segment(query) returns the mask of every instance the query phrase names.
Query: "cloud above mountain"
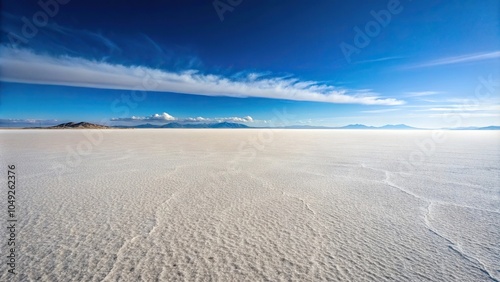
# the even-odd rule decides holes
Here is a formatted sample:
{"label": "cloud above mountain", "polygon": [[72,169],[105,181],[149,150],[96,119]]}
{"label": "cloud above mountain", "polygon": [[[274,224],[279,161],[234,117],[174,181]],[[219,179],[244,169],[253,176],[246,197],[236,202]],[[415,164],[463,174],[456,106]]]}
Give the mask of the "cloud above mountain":
{"label": "cloud above mountain", "polygon": [[150,116],[142,117],[135,116],[122,118],[112,118],[111,121],[137,122],[171,122],[176,121],[174,122],[191,123],[200,123],[223,122],[231,122],[250,123],[255,121],[251,116],[239,117],[221,117],[211,118],[199,117],[177,118],[165,112],[161,114],[154,114]]}

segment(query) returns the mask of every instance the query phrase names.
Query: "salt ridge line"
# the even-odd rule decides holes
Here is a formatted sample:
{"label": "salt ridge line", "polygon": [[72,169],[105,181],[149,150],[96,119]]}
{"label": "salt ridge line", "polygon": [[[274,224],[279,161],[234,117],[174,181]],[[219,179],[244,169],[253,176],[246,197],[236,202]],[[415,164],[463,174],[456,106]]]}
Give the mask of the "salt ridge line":
{"label": "salt ridge line", "polygon": [[[299,201],[303,204],[303,209],[306,209],[313,214],[316,215],[316,211],[312,209],[307,201],[299,196],[293,195],[282,190],[282,195],[285,196],[292,198]],[[273,184],[266,180],[254,174],[248,174],[248,176],[259,181],[263,183],[263,185],[269,189],[270,190],[275,190],[275,188]],[[325,175],[318,174],[314,174],[319,176],[323,176]]]}
{"label": "salt ridge line", "polygon": [[[390,181],[390,172],[385,170],[368,167],[363,163],[360,165],[364,168],[370,169],[375,171],[384,172],[386,177],[382,182],[386,183],[389,186],[397,189],[407,194],[425,202],[428,203],[424,217],[424,223],[426,227],[430,232],[448,242],[448,247],[452,250],[457,253],[463,258],[468,261],[479,266],[473,266],[487,275],[490,279],[496,282],[500,282],[489,270],[483,262],[479,259],[471,255],[466,254],[462,249],[459,244],[437,231],[431,224],[429,218],[431,218],[431,206],[435,204],[441,204],[437,201],[433,201],[424,197],[420,196],[401,187],[397,185]],[[468,208],[472,208],[466,206],[454,205],[459,207]],[[454,204],[448,203],[446,203],[452,205]],[[493,211],[495,213],[499,213],[494,211]]]}
{"label": "salt ridge line", "polygon": [[432,226],[430,222],[429,218],[432,218],[431,211],[431,206],[436,203],[430,202],[427,208],[427,212],[424,217],[425,224],[429,231],[433,232],[437,236],[443,239],[449,243],[449,248],[460,255],[464,259],[474,264],[479,264],[481,267],[473,266],[489,276],[489,278],[496,282],[500,281],[493,277],[488,268],[480,259],[470,255],[467,255],[465,251],[460,247],[460,245],[444,235],[439,232],[434,228]]}
{"label": "salt ridge line", "polygon": [[116,266],[120,259],[123,255],[124,250],[132,243],[136,241],[138,238],[142,237],[149,238],[153,232],[159,225],[158,215],[157,214],[159,209],[166,204],[168,204],[175,196],[177,192],[174,192],[170,197],[161,204],[158,207],[155,211],[154,216],[154,221],[155,223],[152,228],[148,231],[146,235],[142,234],[139,234],[135,236],[128,240],[124,238],[124,242],[122,245],[118,250],[116,254],[116,258],[113,264],[113,265],[107,274],[102,281],[106,281],[108,278],[111,279],[110,275],[114,274]]}
{"label": "salt ridge line", "polygon": [[[396,174],[398,172],[390,172],[385,170],[369,167],[364,164],[361,164],[362,167],[376,171],[383,172],[386,174],[386,178],[383,182],[393,187],[398,189],[407,194],[427,202],[432,202],[435,204],[445,205],[458,207],[460,208],[464,208],[487,212],[498,214],[500,214],[500,210],[496,210],[486,209],[465,205],[462,205],[455,203],[437,200],[432,200],[416,194],[395,184],[388,179],[390,178],[389,174],[392,173]],[[470,186],[466,184],[465,184],[465,186]],[[470,187],[474,187],[476,186],[472,186]]]}
{"label": "salt ridge line", "polygon": [[148,233],[146,237],[148,237],[158,228],[159,224],[159,220],[158,211],[164,206],[169,204],[172,199],[174,199],[174,198],[178,192],[174,192],[170,197],[157,207],[156,211],[155,209],[154,220],[155,224],[154,225]]}
{"label": "salt ridge line", "polygon": [[[317,217],[317,214],[310,206],[305,200],[299,197],[288,193],[281,189],[281,194],[285,198],[291,198],[302,203],[302,209],[307,210],[314,215],[313,217],[315,222],[322,228],[326,230],[330,229]],[[262,183],[263,186],[271,191],[277,190],[273,183],[269,182],[264,178],[256,175],[252,173],[246,173],[247,176],[258,181]],[[310,263],[314,264],[311,270],[313,273],[317,272],[319,267],[319,263],[314,259],[319,256],[320,252],[315,252],[311,254],[309,259]],[[242,206],[231,205],[219,212],[224,217],[228,211],[236,207],[239,208]],[[318,234],[319,237],[324,237],[326,236],[323,231],[319,230],[315,230]],[[217,218],[218,223],[222,223],[222,221]],[[253,203],[246,203],[249,205],[253,205]]]}
{"label": "salt ridge line", "polygon": [[282,195],[292,198],[301,202],[303,206],[303,209],[305,209],[309,210],[312,214],[316,215],[316,212],[312,209],[310,207],[308,203],[303,199],[297,196],[290,194],[286,192],[282,191]]}

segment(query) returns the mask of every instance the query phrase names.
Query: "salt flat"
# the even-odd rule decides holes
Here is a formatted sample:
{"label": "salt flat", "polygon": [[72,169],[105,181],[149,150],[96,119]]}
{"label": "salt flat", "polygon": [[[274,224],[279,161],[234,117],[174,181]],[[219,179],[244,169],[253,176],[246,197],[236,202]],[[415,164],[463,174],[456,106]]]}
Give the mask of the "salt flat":
{"label": "salt flat", "polygon": [[[430,131],[269,130],[259,129],[199,130],[0,130],[1,164],[6,175],[6,165],[15,164],[17,173],[17,203],[19,214],[17,276],[12,280],[3,261],[0,265],[0,281],[269,281],[500,281],[500,133],[496,131],[444,131],[438,143]],[[1,194],[6,196],[6,181],[3,177]],[[1,212],[2,222],[6,222],[6,212]],[[2,241],[2,258],[6,246]]]}

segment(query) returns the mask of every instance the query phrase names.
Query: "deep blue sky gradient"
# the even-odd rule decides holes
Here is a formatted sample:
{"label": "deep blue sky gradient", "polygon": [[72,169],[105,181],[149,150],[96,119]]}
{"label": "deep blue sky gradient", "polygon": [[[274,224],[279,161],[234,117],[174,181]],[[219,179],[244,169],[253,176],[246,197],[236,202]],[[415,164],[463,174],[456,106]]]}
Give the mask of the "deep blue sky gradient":
{"label": "deep blue sky gradient", "polygon": [[[59,7],[59,12],[28,43],[11,46],[8,34],[21,34],[22,17],[30,18],[41,9],[34,1],[2,1],[2,47],[14,48],[54,57],[67,56],[126,66],[142,66],[160,70],[176,72],[195,69],[201,73],[235,78],[252,72],[265,73],[274,77],[292,77],[305,81],[315,81],[348,89],[368,89],[383,98],[394,98],[405,102],[401,105],[379,105],[341,104],[258,98],[213,97],[187,94],[148,92],[147,99],[128,109],[127,116],[146,116],[166,112],[178,118],[199,117],[235,117],[252,116],[257,127],[274,118],[273,110],[285,108],[296,117],[292,123],[318,125],[342,125],[353,123],[375,125],[402,123],[424,127],[445,127],[449,125],[440,116],[474,98],[474,91],[484,76],[499,82],[499,57],[428,66],[421,65],[458,56],[472,57],[476,54],[491,54],[500,50],[499,2],[495,0],[476,1],[460,0],[400,1],[401,13],[392,16],[388,25],[348,62],[339,46],[342,42],[353,44],[355,26],[363,29],[373,18],[370,12],[384,10],[391,1],[310,1],[244,0],[230,12],[224,13],[224,21],[220,20],[211,1],[73,1]],[[112,102],[124,95],[131,95],[130,91],[3,81],[0,85],[0,118],[4,126],[11,119],[74,121],[98,121],[125,116],[124,112],[111,109]],[[465,117],[463,126],[500,124],[498,113],[499,98],[497,85],[493,95],[472,108],[459,111]],[[428,95],[417,95],[418,91],[432,93]]]}

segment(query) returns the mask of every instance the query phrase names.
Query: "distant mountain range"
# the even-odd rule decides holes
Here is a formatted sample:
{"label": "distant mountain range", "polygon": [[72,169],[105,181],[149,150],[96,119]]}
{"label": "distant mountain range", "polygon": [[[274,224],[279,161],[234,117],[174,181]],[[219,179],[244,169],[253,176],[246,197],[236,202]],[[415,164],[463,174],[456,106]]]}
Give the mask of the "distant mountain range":
{"label": "distant mountain range", "polygon": [[452,130],[500,130],[500,126],[489,126],[485,127],[467,127],[451,128],[447,128],[445,129]]}
{"label": "distant mountain range", "polygon": [[169,123],[162,125],[145,124],[134,126],[114,126],[117,128],[249,128],[249,126],[242,124],[226,122],[214,123],[199,123],[193,124],[187,123],[183,123],[171,122],[173,123]]}
{"label": "distant mountain range", "polygon": [[[372,126],[368,126],[361,124],[351,124],[346,126],[338,127],[317,126],[303,125],[297,125],[282,127],[289,129],[356,129],[379,130],[429,130],[425,128],[418,128],[409,126],[404,124],[400,124],[392,125],[391,124],[378,127]],[[445,130],[500,130],[500,126],[488,126],[486,127],[470,127],[448,128],[442,128]]]}
{"label": "distant mountain range", "polygon": [[[243,124],[226,122],[214,123],[183,123],[173,122],[161,125],[149,124],[145,124],[130,126],[105,126],[91,123],[83,122],[76,123],[72,122],[65,123],[48,127],[27,127],[30,129],[38,128],[47,129],[105,129],[122,128],[153,129],[176,128],[264,128],[262,127],[250,127]],[[346,129],[369,130],[426,130],[423,128],[416,128],[404,124],[386,125],[378,127],[372,126],[368,126],[361,124],[352,124],[340,127],[315,126],[307,125],[296,125],[281,127],[277,127],[275,128],[288,129]],[[486,127],[470,127],[448,128],[443,128],[447,130],[500,130],[500,126],[488,126]]]}
{"label": "distant mountain range", "polygon": [[350,124],[350,125],[339,127],[314,126],[303,125],[299,125],[287,126],[284,128],[297,129],[373,129],[381,129],[400,130],[407,130],[418,129],[420,128],[411,127],[403,124],[393,125],[385,125],[380,127],[368,126],[361,124]]}

